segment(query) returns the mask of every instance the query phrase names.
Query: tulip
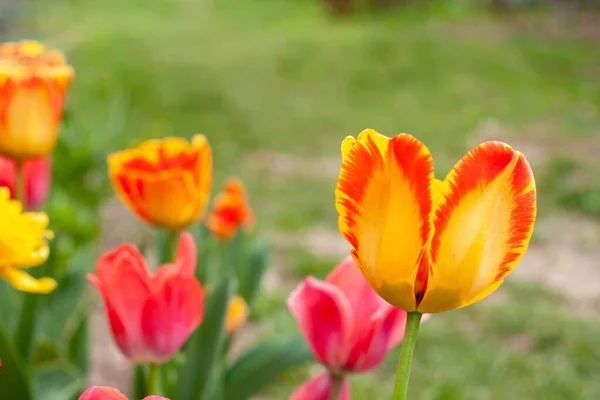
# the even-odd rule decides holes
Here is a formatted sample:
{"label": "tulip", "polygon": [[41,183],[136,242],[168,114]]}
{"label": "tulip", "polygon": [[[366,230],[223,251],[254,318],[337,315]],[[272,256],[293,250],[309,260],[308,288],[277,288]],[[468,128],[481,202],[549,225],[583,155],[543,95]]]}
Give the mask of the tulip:
{"label": "tulip", "polygon": [[290,400],[351,400],[350,388],[347,379],[343,378],[343,379],[338,390],[337,398],[332,398],[337,395],[333,392],[336,383],[334,379],[337,379],[327,372],[323,372],[305,383],[300,387],[291,395]]}
{"label": "tulip", "polygon": [[443,181],[434,179],[433,160],[427,147],[410,135],[402,134],[389,138],[367,128],[356,139],[349,137],[342,142],[342,164],[335,194],[339,228],[343,236],[352,245],[352,257],[375,291],[389,303],[408,312],[404,342],[401,352],[394,394],[395,399],[406,399],[411,362],[422,313],[438,313],[468,306],[493,293],[502,283],[504,278],[516,267],[526,250],[532,235],[536,214],[536,190],[532,171],[525,157],[506,144],[496,141],[485,142],[467,153],[454,167]]}
{"label": "tulip", "polygon": [[234,295],[229,301],[227,313],[225,321],[225,327],[226,333],[230,336],[234,334],[246,321],[249,315],[250,311],[248,306],[243,297],[238,295]]}
{"label": "tulip", "polygon": [[63,55],[56,50],[48,50],[40,43],[33,41],[23,41],[18,43],[8,43],[0,44],[0,153],[19,159],[45,156],[51,152],[56,144],[66,93],[74,74],[73,68],[67,64]]}
{"label": "tulip", "polygon": [[348,372],[364,372],[372,369],[380,364],[388,350],[398,344],[402,339],[407,313],[388,304],[375,293],[361,273],[352,259],[348,256],[328,275],[325,282],[309,277],[296,288],[288,298],[288,305],[298,324],[315,358],[329,370],[333,376],[340,376]]}
{"label": "tulip", "polygon": [[253,210],[248,205],[245,191],[242,182],[237,178],[228,178],[225,184],[223,191],[216,197],[212,210],[207,219],[206,224],[209,230],[214,236],[223,241],[227,241],[233,238],[241,225],[249,229],[253,226],[255,218]]}
{"label": "tulip", "polygon": [[200,324],[203,316],[204,294],[201,284],[194,276],[196,265],[196,246],[191,234],[183,232],[180,237],[175,263],[162,265],[152,276],[144,259],[136,247],[130,244],[124,244],[98,258],[95,274],[89,274],[88,278],[95,286],[103,298],[113,337],[120,351],[128,358],[137,364],[160,364],[170,359],[182,346]]}
{"label": "tulip", "polygon": [[[128,398],[118,390],[114,388],[105,386],[94,386],[87,389],[79,398],[79,400],[128,400]],[[155,394],[151,396],[147,396],[142,400],[170,400],[165,397],[156,396]]]}
{"label": "tulip", "polygon": [[47,278],[34,279],[22,269],[39,265],[45,262],[49,254],[47,239],[52,238],[52,233],[46,229],[49,222],[48,216],[44,213],[23,212],[21,203],[10,199],[10,191],[6,188],[0,187],[0,278],[5,280],[17,290],[34,293],[48,293],[55,289],[57,283],[53,279]]}
{"label": "tulip", "polygon": [[[23,176],[25,188],[25,201],[26,209],[30,210],[39,208],[46,202],[49,192],[51,184],[51,160],[49,156],[43,157],[27,159],[23,161]],[[11,199],[16,197],[17,163],[13,159],[0,156],[0,185],[9,188],[11,195]]]}
{"label": "tulip", "polygon": [[190,143],[180,138],[166,138],[162,140],[148,140],[136,148],[122,151],[110,155],[108,159],[110,177],[113,186],[122,201],[141,219],[156,226],[171,230],[179,230],[185,228],[200,219],[203,215],[210,195],[212,176],[212,153],[205,135],[196,135]]}
{"label": "tulip", "polygon": [[486,142],[467,153],[455,166],[444,181],[434,179],[432,157],[424,145],[409,134],[401,134],[390,139],[372,130],[365,130],[355,139],[349,136],[342,144],[343,161],[336,190],[336,207],[339,214],[339,227],[342,234],[353,247],[352,256],[376,292],[388,302],[408,312],[437,313],[467,306],[484,298],[496,290],[521,259],[529,244],[536,215],[536,190],[531,168],[523,155],[502,142]]}

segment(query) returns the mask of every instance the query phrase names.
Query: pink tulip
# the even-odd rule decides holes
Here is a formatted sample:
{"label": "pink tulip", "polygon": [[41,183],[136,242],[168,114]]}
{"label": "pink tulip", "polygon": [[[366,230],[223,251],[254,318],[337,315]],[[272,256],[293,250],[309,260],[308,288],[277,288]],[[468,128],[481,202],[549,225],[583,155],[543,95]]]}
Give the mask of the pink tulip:
{"label": "pink tulip", "polygon": [[196,264],[196,246],[191,234],[185,232],[181,234],[175,263],[162,265],[152,276],[144,259],[136,247],[130,244],[124,244],[100,257],[97,262],[96,275],[89,274],[88,278],[97,288],[104,300],[108,318],[116,344],[124,355],[136,363],[161,363],[170,359],[181,347],[203,320],[204,293],[201,285],[194,275]]}
{"label": "pink tulip", "polygon": [[332,394],[331,391],[334,383],[333,378],[329,372],[323,372],[305,383],[292,394],[289,400],[351,400],[350,388],[347,380],[344,377],[336,399],[331,398]]}
{"label": "pink tulip", "polygon": [[[116,389],[111,387],[101,386],[94,386],[86,390],[79,398],[79,400],[128,400],[126,396]],[[147,396],[142,400],[170,400],[168,398],[152,395],[154,396]]]}
{"label": "pink tulip", "polygon": [[330,273],[324,282],[311,277],[305,279],[288,298],[288,305],[312,351],[317,360],[334,373],[349,372],[363,372],[374,368],[382,361],[387,351],[398,344],[402,340],[406,321],[406,312],[390,305],[376,294],[351,258],[346,258]]}
{"label": "pink tulip", "polygon": [[[44,204],[47,199],[50,190],[52,169],[51,160],[49,156],[45,157],[26,159],[23,166],[23,172],[25,183],[25,205],[28,210],[36,209]],[[0,156],[0,186],[8,187],[11,193],[11,197],[15,198],[15,187],[17,176],[17,171],[16,162],[10,158]]]}

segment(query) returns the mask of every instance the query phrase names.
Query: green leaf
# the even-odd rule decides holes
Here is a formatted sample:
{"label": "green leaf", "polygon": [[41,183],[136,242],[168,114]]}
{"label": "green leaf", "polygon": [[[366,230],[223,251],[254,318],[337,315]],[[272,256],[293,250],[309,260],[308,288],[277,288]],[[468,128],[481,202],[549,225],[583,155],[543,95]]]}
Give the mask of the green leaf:
{"label": "green leaf", "polygon": [[269,260],[271,248],[270,244],[267,241],[259,240],[253,243],[250,248],[248,254],[248,259],[247,263],[242,263],[237,269],[237,274],[239,281],[239,295],[245,299],[247,304],[251,307],[255,299],[261,284],[262,278],[269,264]]}
{"label": "green leaf", "polygon": [[56,343],[48,340],[44,340],[37,343],[34,352],[32,365],[36,366],[40,366],[42,365],[56,362],[60,357]]}
{"label": "green leaf", "polygon": [[186,348],[186,359],[179,377],[176,399],[197,400],[212,400],[209,389],[214,386],[210,383],[211,379],[215,379],[214,372],[222,355],[222,348],[225,336],[224,329],[224,321],[227,309],[228,301],[233,292],[233,282],[225,280],[216,286],[206,302],[204,320],[201,326],[191,337]]}
{"label": "green leaf", "polygon": [[71,366],[58,364],[45,366],[37,370],[33,377],[33,383],[35,398],[41,400],[65,400],[75,397],[83,392],[84,377]]}
{"label": "green leaf", "polygon": [[81,371],[85,374],[87,372],[88,364],[88,320],[86,315],[79,322],[79,324],[76,328],[71,336],[67,340],[67,351],[69,360]]}
{"label": "green leaf", "polygon": [[220,269],[223,274],[230,274],[236,271],[242,263],[242,256],[246,242],[247,236],[243,230],[238,229],[234,237],[230,240],[220,244]]}
{"label": "green leaf", "polygon": [[196,276],[201,283],[203,284],[207,283],[209,272],[209,259],[214,243],[210,240],[210,235],[208,230],[204,224],[200,224],[197,228],[192,231],[197,245],[197,259]]}
{"label": "green leaf", "polygon": [[0,399],[8,399],[29,400],[33,400],[30,378],[27,372],[25,364],[23,360],[20,356],[13,341],[4,327],[0,327],[0,356],[2,363],[2,370],[0,374]]}
{"label": "green leaf", "polygon": [[302,337],[278,340],[258,344],[235,362],[226,373],[224,400],[245,400],[256,394],[263,388],[274,381],[286,370],[314,359]]}
{"label": "green leaf", "polygon": [[0,279],[0,324],[11,332],[15,329],[21,307],[22,295],[5,281]]}

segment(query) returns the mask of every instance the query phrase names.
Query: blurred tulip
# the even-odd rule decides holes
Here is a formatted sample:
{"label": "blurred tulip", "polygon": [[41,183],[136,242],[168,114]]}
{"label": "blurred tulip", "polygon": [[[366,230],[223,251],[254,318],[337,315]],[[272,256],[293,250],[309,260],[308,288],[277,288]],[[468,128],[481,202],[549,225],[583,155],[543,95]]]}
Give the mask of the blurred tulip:
{"label": "blurred tulip", "polygon": [[203,288],[194,275],[196,264],[196,246],[190,233],[181,233],[175,264],[162,265],[152,276],[144,259],[136,247],[130,244],[124,244],[98,258],[95,275],[89,273],[88,278],[97,288],[105,303],[107,315],[116,344],[124,355],[138,364],[149,363],[158,364],[169,360],[181,347],[202,321],[203,316],[204,296]]}
{"label": "blurred tulip", "polygon": [[205,135],[196,135],[192,140],[191,144],[180,138],[167,138],[160,140],[148,140],[136,148],[122,151],[110,155],[108,159],[110,177],[114,188],[123,202],[143,220],[156,226],[172,230],[180,230],[199,220],[204,213],[210,193],[212,178],[212,153]]}
{"label": "blurred tulip", "polygon": [[351,400],[351,394],[349,385],[347,379],[343,378],[337,397],[338,398],[333,398],[332,390],[334,386],[334,379],[329,372],[323,372],[305,383],[300,387],[291,395],[290,400]]}
{"label": "blurred tulip", "polygon": [[56,144],[66,93],[74,74],[73,68],[67,64],[63,55],[58,50],[48,50],[40,43],[33,41],[23,41],[18,43],[8,43],[0,44],[0,153],[19,159],[38,157],[49,154]]}
{"label": "blurred tulip", "polygon": [[214,236],[223,241],[229,240],[233,238],[240,226],[244,226],[249,229],[253,226],[255,217],[253,211],[249,206],[247,202],[247,197],[242,182],[238,178],[232,177],[227,180],[222,191],[216,198],[212,210],[207,219],[206,224],[209,230]]}
{"label": "blurred tulip", "polygon": [[[31,210],[39,208],[46,202],[50,189],[52,172],[51,160],[49,156],[42,157],[23,160],[23,172],[25,183],[26,209]],[[11,198],[15,199],[15,188],[17,176],[17,162],[10,158],[0,156],[0,187],[7,187],[11,193]]]}
{"label": "blurred tulip", "polygon": [[360,133],[357,139],[348,136],[342,144],[342,164],[336,190],[336,207],[339,214],[339,227],[342,234],[353,247],[352,255],[364,275],[378,294],[391,304],[408,312],[437,313],[467,306],[484,298],[496,290],[507,276],[517,265],[528,247],[536,216],[536,192],[533,174],[524,155],[501,142],[486,142],[467,153],[454,167],[444,181],[434,179],[433,161],[429,150],[411,135],[402,134],[389,138],[369,129]]}
{"label": "blurred tulip", "polygon": [[246,321],[249,315],[250,311],[249,307],[245,301],[242,297],[238,295],[234,295],[229,301],[227,313],[225,323],[226,333],[230,336],[234,334]]}
{"label": "blurred tulip", "polygon": [[387,351],[398,344],[402,339],[406,320],[406,312],[390,305],[377,295],[363,276],[352,259],[348,257],[341,262],[328,276],[324,282],[311,277],[306,278],[294,291],[288,299],[288,305],[312,351],[318,361],[335,373],[342,372],[360,372],[369,370],[377,366],[383,359]]}
{"label": "blurred tulip", "polygon": [[21,203],[10,199],[10,191],[6,188],[0,186],[0,278],[7,281],[17,290],[34,293],[48,293],[55,289],[57,283],[53,279],[47,278],[34,279],[22,269],[39,265],[45,262],[49,254],[49,248],[46,240],[52,237],[52,233],[46,229],[49,222],[48,216],[44,213],[23,212]]}
{"label": "blurred tulip", "polygon": [[[86,390],[79,398],[79,400],[128,400],[126,396],[116,389],[111,387],[101,386],[93,386]],[[153,395],[151,396],[147,396],[142,400],[170,400],[167,398]]]}

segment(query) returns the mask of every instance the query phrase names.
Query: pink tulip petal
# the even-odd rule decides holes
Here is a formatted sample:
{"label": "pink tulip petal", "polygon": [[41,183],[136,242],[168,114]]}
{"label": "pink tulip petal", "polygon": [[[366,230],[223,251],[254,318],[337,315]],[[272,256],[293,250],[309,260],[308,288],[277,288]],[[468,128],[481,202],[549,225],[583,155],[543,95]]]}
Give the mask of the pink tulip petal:
{"label": "pink tulip petal", "polygon": [[204,308],[204,294],[200,283],[194,277],[184,278],[177,276],[164,282],[161,288],[146,303],[143,308],[141,322],[143,341],[147,347],[153,349],[156,362],[167,361],[181,347],[202,321]]}
{"label": "pink tulip petal", "polygon": [[[339,288],[348,300],[356,321],[362,321],[370,319],[375,312],[386,303],[383,299],[378,296],[355,263],[352,257],[348,256],[342,260],[326,278],[327,282]],[[359,326],[363,326],[367,324],[359,324]]]}
{"label": "pink tulip petal", "polygon": [[367,371],[376,367],[382,362],[392,343],[393,340],[397,340],[397,337],[391,337],[401,331],[403,336],[407,313],[404,311],[387,304],[371,322],[369,332],[362,337],[356,344],[352,351],[346,368],[351,371],[356,372],[360,372]]}
{"label": "pink tulip petal", "polygon": [[116,389],[111,387],[101,386],[94,386],[87,389],[79,398],[79,400],[128,400],[126,396]]}
{"label": "pink tulip petal", "polygon": [[351,396],[350,387],[347,379],[345,377],[344,379],[337,399],[331,399],[331,391],[333,383],[333,379],[329,372],[326,371],[311,379],[294,391],[289,400],[351,400]]}
{"label": "pink tulip petal", "polygon": [[180,268],[180,273],[185,277],[194,276],[197,262],[197,251],[196,244],[192,235],[187,232],[182,232],[180,236],[176,257],[176,263]]}
{"label": "pink tulip petal", "polygon": [[288,305],[308,343],[315,357],[322,363],[331,368],[340,368],[345,364],[352,338],[353,330],[353,321],[349,302],[338,288],[328,283],[319,281],[309,276],[292,293],[288,299]]}
{"label": "pink tulip petal", "polygon": [[25,160],[23,168],[25,179],[26,196],[28,209],[35,209],[44,204],[49,194],[51,186],[52,168],[51,159],[48,155],[44,157],[34,158]]}

